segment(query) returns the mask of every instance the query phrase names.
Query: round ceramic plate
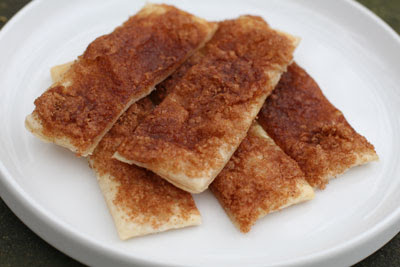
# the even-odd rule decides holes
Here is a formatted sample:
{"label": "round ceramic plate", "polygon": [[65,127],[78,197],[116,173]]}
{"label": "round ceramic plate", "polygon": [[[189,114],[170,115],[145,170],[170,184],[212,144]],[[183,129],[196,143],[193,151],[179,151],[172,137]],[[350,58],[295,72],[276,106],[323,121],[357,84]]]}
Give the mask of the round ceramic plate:
{"label": "round ceramic plate", "polygon": [[247,235],[236,230],[216,200],[209,192],[194,196],[204,220],[202,226],[120,241],[93,174],[84,158],[78,158],[65,149],[39,141],[24,128],[24,117],[33,110],[33,102],[51,83],[49,72],[50,67],[72,60],[82,53],[88,44],[97,37],[111,31],[144,6],[144,1],[121,0],[117,1],[65,1],[37,0],[28,5],[11,20],[0,33],[0,164],[1,174],[0,192],[7,205],[35,232],[57,248],[84,263],[98,266],[137,265],[266,266],[287,265],[304,266],[336,266],[353,264],[377,250],[400,230],[399,128],[400,100],[400,38],[385,24],[370,12],[355,2],[347,0],[328,0],[212,1],[167,1],[172,4],[209,20],[222,20],[244,14],[259,14],[274,27],[302,37],[302,41],[295,55],[295,60],[314,77],[330,101],[343,111],[352,126],[375,145],[381,161],[352,169],[329,184],[326,190],[317,192],[314,200],[267,216],[259,221]]}

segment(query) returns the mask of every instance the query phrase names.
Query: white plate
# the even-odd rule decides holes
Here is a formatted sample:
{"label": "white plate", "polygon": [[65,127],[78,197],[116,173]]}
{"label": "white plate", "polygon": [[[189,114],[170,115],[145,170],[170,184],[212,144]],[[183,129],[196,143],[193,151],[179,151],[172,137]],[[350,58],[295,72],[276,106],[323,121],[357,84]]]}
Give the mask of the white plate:
{"label": "white plate", "polygon": [[123,242],[119,240],[94,176],[86,161],[57,146],[43,143],[24,129],[24,117],[33,110],[33,102],[50,84],[49,67],[69,61],[82,53],[87,45],[96,37],[110,31],[137,11],[145,2],[128,0],[112,1],[60,1],[42,0],[31,3],[10,21],[0,33],[0,140],[1,196],[13,211],[36,233],[60,250],[85,263],[98,266],[145,264],[153,265],[268,266],[276,265],[317,266],[336,266],[353,264],[370,254],[384,244],[400,230],[399,127],[400,101],[400,38],[378,18],[355,2],[344,0],[328,0],[212,1],[169,1],[181,8],[210,20],[230,18],[249,13],[261,15],[273,26],[302,37],[302,42],[296,53],[296,59],[318,82],[326,95],[346,116],[355,129],[368,138],[375,145],[381,161],[353,169],[330,183],[326,190],[317,192],[315,200],[270,215],[259,221],[249,234],[241,234],[236,230],[211,194],[207,192],[194,197],[203,217],[202,226],[138,238]]}

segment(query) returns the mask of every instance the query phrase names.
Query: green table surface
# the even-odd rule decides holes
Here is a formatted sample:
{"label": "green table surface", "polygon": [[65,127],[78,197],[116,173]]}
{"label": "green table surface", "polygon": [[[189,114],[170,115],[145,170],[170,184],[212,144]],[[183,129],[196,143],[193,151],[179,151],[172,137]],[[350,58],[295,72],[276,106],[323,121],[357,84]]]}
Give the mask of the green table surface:
{"label": "green table surface", "polygon": [[[54,248],[39,237],[34,233],[19,220],[0,198],[0,266],[81,266],[83,265]],[[356,267],[379,266],[400,266],[400,233],[382,248],[367,258],[355,265]],[[400,0],[357,0],[370,9],[384,20],[400,34]],[[0,0],[0,28],[20,9],[30,0]]]}

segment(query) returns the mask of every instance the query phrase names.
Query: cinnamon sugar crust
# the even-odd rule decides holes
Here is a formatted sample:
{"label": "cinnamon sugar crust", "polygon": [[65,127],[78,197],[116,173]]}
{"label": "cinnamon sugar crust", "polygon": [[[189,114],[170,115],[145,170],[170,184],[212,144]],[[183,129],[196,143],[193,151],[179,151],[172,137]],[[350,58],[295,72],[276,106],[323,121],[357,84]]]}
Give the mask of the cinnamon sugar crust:
{"label": "cinnamon sugar crust", "polygon": [[170,94],[176,85],[183,77],[188,71],[191,67],[197,64],[201,61],[204,56],[204,51],[200,50],[189,58],[171,75],[166,79],[160,83],[156,85],[156,90],[152,92],[149,96],[152,101],[155,105],[159,105],[166,97],[169,93]]}
{"label": "cinnamon sugar crust", "polygon": [[152,172],[134,165],[128,165],[112,158],[112,156],[123,139],[127,137],[153,108],[153,105],[148,96],[147,97],[135,103],[124,113],[113,127],[105,136],[94,151],[93,155],[89,156],[90,165],[96,173],[97,177],[110,211],[112,215],[121,239],[125,239],[140,235],[158,232],[187,226],[200,224],[201,220],[199,212],[191,195],[184,191],[175,187]]}
{"label": "cinnamon sugar crust", "polygon": [[283,152],[264,131],[256,122],[250,129],[247,135],[228,163],[222,171],[209,187],[236,226],[243,232],[248,232],[256,221],[267,214],[283,208],[303,201],[312,199],[314,195],[313,189],[308,184],[305,180],[304,174],[299,167],[297,163]]}
{"label": "cinnamon sugar crust", "polygon": [[271,92],[289,63],[298,40],[291,36],[271,29],[261,18],[252,16],[243,16],[235,20],[229,20],[219,23],[219,28],[212,39],[197,56],[201,59],[193,65],[174,86],[173,90],[164,100],[144,121],[120,147],[114,157],[122,161],[144,167],[153,171],[177,186],[189,192],[198,193],[204,191],[222,169],[245,136],[247,131],[267,96]]}
{"label": "cinnamon sugar crust", "polygon": [[[131,166],[111,158],[113,154],[124,138],[153,110],[154,106],[149,97],[145,97],[132,105],[119,119],[98,145],[92,155],[88,157],[89,164],[96,173],[98,182],[116,226],[119,235],[122,240],[137,236],[200,224],[201,218],[191,195],[173,186],[150,171],[135,166]],[[51,68],[51,75],[54,82],[58,82],[72,63],[67,63]]]}
{"label": "cinnamon sugar crust", "polygon": [[316,82],[297,64],[293,63],[282,77],[279,83],[264,105],[258,116],[258,121],[275,142],[282,148],[284,152],[294,159],[305,173],[308,182],[313,186],[323,189],[330,179],[354,166],[378,159],[373,146],[362,136],[357,133],[348,123],[342,113],[329,102],[323,94]]}
{"label": "cinnamon sugar crust", "polygon": [[98,38],[89,45],[83,55],[78,58],[70,67],[61,80],[35,100],[35,110],[26,120],[27,128],[41,139],[67,147],[78,154],[85,156],[91,153],[100,140],[127,108],[133,103],[147,95],[153,90],[155,85],[166,78],[196,50],[204,45],[211,37],[216,30],[217,24],[208,22],[168,5],[148,4],[142,10],[111,33]]}

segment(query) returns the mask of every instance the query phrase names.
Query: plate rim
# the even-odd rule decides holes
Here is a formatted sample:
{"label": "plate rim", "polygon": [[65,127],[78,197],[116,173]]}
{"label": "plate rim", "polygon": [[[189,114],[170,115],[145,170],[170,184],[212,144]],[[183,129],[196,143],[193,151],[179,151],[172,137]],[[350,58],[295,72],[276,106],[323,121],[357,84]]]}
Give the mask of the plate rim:
{"label": "plate rim", "polygon": [[[62,252],[83,263],[91,264],[95,261],[100,263],[113,262],[118,262],[124,265],[138,264],[142,266],[173,266],[158,261],[140,258],[140,255],[128,255],[120,250],[107,247],[86,234],[76,231],[63,221],[54,216],[27,194],[16,182],[1,160],[0,163],[0,196],[17,217],[30,229],[44,240]],[[293,260],[287,260],[279,263],[279,265],[292,266],[317,266],[335,258],[346,256],[345,264],[353,264],[367,257],[384,245],[400,231],[400,206],[371,228],[364,232],[340,244],[319,252],[309,254]],[[342,3],[360,11],[370,18],[400,46],[400,36],[388,24],[366,7],[354,0],[341,0]],[[23,7],[6,23],[0,31],[0,41],[4,37],[23,16],[45,0],[34,0]],[[364,249],[362,253],[350,255],[358,249]]]}

